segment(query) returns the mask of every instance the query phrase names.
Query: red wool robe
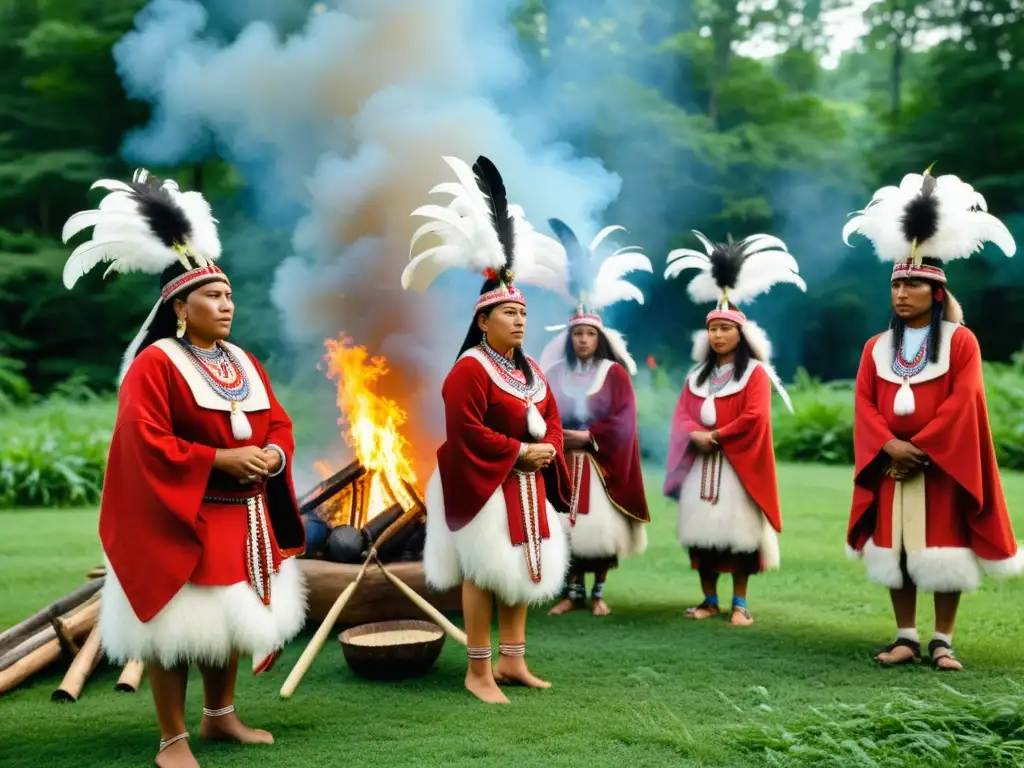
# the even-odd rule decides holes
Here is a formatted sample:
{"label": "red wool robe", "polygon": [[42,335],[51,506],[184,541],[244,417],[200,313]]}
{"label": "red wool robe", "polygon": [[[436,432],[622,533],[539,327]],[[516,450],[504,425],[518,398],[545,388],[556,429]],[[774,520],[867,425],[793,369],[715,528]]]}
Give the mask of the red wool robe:
{"label": "red wool robe", "polygon": [[[864,555],[870,577],[886,586],[901,588],[900,548],[907,551],[907,568],[916,586],[927,591],[960,591],[974,588],[980,580],[978,564],[991,572],[1009,575],[1024,569],[1024,558],[1017,548],[1003,493],[987,413],[980,348],[974,334],[964,326],[942,322],[939,359],[910,379],[915,411],[908,415],[895,415],[893,406],[902,381],[892,372],[892,331],[876,335],[866,343],[857,376],[854,426],[855,482],[846,542],[852,555]],[[908,441],[926,453],[931,463],[924,471],[924,502],[914,521],[910,507],[894,517],[897,488],[902,486],[883,472],[889,460],[882,447],[893,438]],[[893,547],[894,526],[906,536],[901,546]]]}
{"label": "red wool robe", "polygon": [[216,449],[275,444],[286,454],[285,471],[267,480],[263,490],[269,522],[274,570],[283,559],[304,552],[305,535],[299,514],[291,473],[294,444],[291,420],[274,396],[268,376],[257,360],[245,353],[268,396],[269,408],[245,413],[252,428],[252,438],[240,442],[233,437],[228,412],[200,407],[183,374],[163,350],[154,345],[146,348],[134,360],[121,384],[116,421],[109,451],[100,510],[99,533],[103,549],[138,619],[145,622],[153,618],[186,583],[210,586],[228,585],[249,580],[246,560],[247,520],[245,505],[205,502],[204,496],[238,496],[243,488],[236,479],[213,468]]}
{"label": "red wool robe", "polygon": [[[636,397],[628,371],[619,362],[601,361],[608,364],[603,378],[600,370],[595,376],[600,377],[589,390],[586,399],[588,418],[585,426],[578,427],[590,432],[596,447],[590,447],[588,451],[598,465],[601,483],[615,508],[625,516],[643,523],[651,522],[644,488],[639,447]],[[572,398],[561,385],[562,377],[570,374],[564,361],[549,369],[549,382],[564,418],[575,425],[568,414]],[[582,515],[589,512],[589,462],[582,462],[583,477],[579,478],[579,497],[576,513]]]}
{"label": "red wool robe", "polygon": [[717,431],[720,446],[743,486],[776,532],[782,533],[782,522],[776,477],[776,470],[771,423],[771,398],[772,386],[769,376],[758,361],[752,359],[740,382],[731,382],[715,396],[716,419],[713,426],[703,425],[700,412],[708,393],[707,381],[699,388],[696,383],[697,371],[688,376],[675,411],[671,427],[664,494],[670,498],[678,500],[686,476],[698,454],[690,442],[690,435],[696,431]]}
{"label": "red wool robe", "polygon": [[[534,375],[543,383],[533,402],[546,424],[546,435],[539,441],[529,435],[525,401],[506,384],[498,384],[501,380],[485,355],[468,353],[457,361],[444,382],[442,392],[446,414],[446,440],[438,450],[438,468],[444,496],[446,522],[451,531],[458,531],[472,521],[499,487],[504,490],[509,522],[509,534],[514,546],[526,542],[519,485],[513,472],[522,443],[544,442],[555,447],[556,459],[536,476],[538,498],[546,498],[557,511],[567,511],[569,501],[569,476],[563,452],[561,421],[556,403],[538,366],[530,359]],[[540,514],[540,537],[546,539],[550,535],[546,514]]]}

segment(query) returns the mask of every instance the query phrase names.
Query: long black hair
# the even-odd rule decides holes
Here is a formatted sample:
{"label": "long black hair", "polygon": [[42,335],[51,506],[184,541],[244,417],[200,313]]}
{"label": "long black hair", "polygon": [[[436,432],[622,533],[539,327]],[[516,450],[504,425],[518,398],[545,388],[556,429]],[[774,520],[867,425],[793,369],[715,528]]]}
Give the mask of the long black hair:
{"label": "long black hair", "polygon": [[[928,341],[928,361],[935,364],[938,360],[942,327],[948,295],[948,291],[943,290],[943,299],[934,301],[934,292],[945,287],[939,282],[922,278],[914,278],[927,283],[931,286],[933,294],[933,302],[931,307],[930,330]],[[893,311],[890,318],[889,327],[893,334],[893,350],[901,350],[905,333],[906,323]],[[938,267],[942,265],[937,259],[923,258],[921,264]]]}
{"label": "long black hair", "polygon": [[[483,339],[483,333],[478,324],[479,317],[488,318],[491,314],[503,302],[498,302],[475,313],[463,343],[456,358],[457,361],[466,351],[479,345]],[[528,387],[534,383],[534,377],[532,369],[521,347],[513,347],[513,360],[517,369],[524,374]],[[496,280],[487,279],[480,291],[480,295],[496,289],[501,284]]]}
{"label": "long black hair", "polygon": [[[739,341],[734,351],[734,379],[738,380],[742,378],[753,356],[750,346],[740,328]],[[718,355],[709,344],[708,351],[703,362],[697,381],[698,387],[706,382],[717,363]],[[729,302],[728,309],[734,311],[738,311],[738,307]]]}
{"label": "long black hair", "polygon": [[[626,364],[614,352],[607,337],[600,327],[594,326],[590,326],[596,329],[598,336],[597,347],[593,356],[595,361],[608,360],[619,364],[625,368]],[[573,346],[572,335],[573,328],[571,326],[567,332],[564,350],[565,359],[570,365],[575,361],[576,357]]]}

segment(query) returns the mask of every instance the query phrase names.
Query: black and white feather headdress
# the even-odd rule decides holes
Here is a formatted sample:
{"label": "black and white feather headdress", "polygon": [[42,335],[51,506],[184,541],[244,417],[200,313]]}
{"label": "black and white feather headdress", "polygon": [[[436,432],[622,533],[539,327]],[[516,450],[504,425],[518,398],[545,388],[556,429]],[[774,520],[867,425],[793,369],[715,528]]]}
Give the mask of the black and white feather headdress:
{"label": "black and white feather headdress", "polygon": [[215,263],[221,255],[221,245],[216,223],[209,204],[199,191],[181,192],[176,182],[157,178],[144,169],[137,169],[130,183],[107,178],[96,181],[89,189],[102,188],[109,190],[96,209],[79,212],[70,217],[63,227],[62,238],[65,243],[85,229],[93,227],[92,237],[75,248],[64,267],[63,280],[66,289],[72,289],[80,278],[102,263],[110,263],[104,274],[141,272],[161,276],[161,295],[124,356],[119,381],[138,352],[160,307],[178,295],[203,283],[227,278]]}
{"label": "black and white feather headdress", "polygon": [[[565,250],[559,242],[536,231],[526,219],[520,206],[509,203],[503,180],[497,168],[487,157],[479,156],[472,168],[459,158],[444,156],[444,160],[455,173],[458,181],[439,183],[430,192],[449,194],[453,198],[447,206],[428,204],[415,209],[411,215],[428,219],[413,235],[410,246],[411,260],[402,273],[401,282],[404,289],[423,291],[444,271],[457,267],[482,274],[486,281],[475,306],[476,311],[491,305],[511,301],[526,302],[514,282],[536,285],[558,291],[569,277]],[[434,236],[439,242],[413,257],[416,244],[425,236]]]}
{"label": "black and white feather headdress", "polygon": [[570,227],[559,219],[549,219],[549,224],[566,250],[569,267],[569,281],[561,295],[574,303],[575,309],[567,324],[547,326],[545,330],[561,332],[547,344],[541,356],[541,367],[545,370],[563,357],[568,329],[581,324],[594,326],[604,335],[617,358],[623,361],[631,375],[636,374],[636,365],[621,334],[603,323],[600,312],[618,302],[631,300],[643,305],[644,299],[642,291],[624,277],[632,271],[654,272],[649,258],[641,252],[639,246],[620,247],[603,259],[598,257],[597,249],[612,232],[626,229],[618,224],[605,227],[584,247]]}

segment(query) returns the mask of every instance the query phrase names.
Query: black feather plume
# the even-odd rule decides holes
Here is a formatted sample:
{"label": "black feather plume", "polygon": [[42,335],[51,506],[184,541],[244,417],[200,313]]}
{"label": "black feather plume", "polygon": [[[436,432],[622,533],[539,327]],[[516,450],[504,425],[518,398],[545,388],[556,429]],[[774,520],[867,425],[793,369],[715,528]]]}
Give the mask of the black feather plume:
{"label": "black feather plume", "polygon": [[593,271],[591,262],[593,254],[581,244],[572,229],[562,221],[556,218],[552,218],[548,220],[549,225],[564,247],[567,254],[569,270],[569,293],[574,296],[578,296],[581,291],[589,290]]}
{"label": "black feather plume", "polygon": [[133,181],[127,184],[134,190],[128,194],[138,204],[140,212],[153,232],[166,246],[183,245],[192,233],[192,226],[183,209],[175,203],[167,189],[163,187],[164,181],[145,172],[137,172]]}
{"label": "black feather plume", "polygon": [[916,240],[919,244],[934,236],[938,228],[938,201],[934,193],[936,186],[936,181],[927,171],[924,176],[921,192],[908,203],[901,218],[901,228],[906,239],[911,242]]}
{"label": "black feather plume", "polygon": [[716,244],[709,258],[711,262],[711,275],[716,284],[724,290],[733,289],[736,285],[744,263],[747,256],[740,246],[732,240],[731,235],[725,244]]}
{"label": "black feather plume", "polygon": [[508,275],[514,268],[514,223],[508,209],[507,195],[501,175],[495,165],[486,157],[481,154],[474,165],[473,169],[479,189],[487,199],[491,214],[491,221],[505,256],[505,266],[499,270],[499,279],[508,284]]}

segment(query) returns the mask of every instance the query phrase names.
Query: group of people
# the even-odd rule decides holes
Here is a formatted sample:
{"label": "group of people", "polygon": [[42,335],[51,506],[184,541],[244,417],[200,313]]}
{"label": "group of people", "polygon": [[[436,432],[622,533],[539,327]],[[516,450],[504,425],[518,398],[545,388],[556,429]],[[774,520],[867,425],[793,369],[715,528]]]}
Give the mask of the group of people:
{"label": "group of people", "polygon": [[[290,420],[259,361],[227,340],[235,310],[215,221],[203,196],[141,170],[128,182],[105,179],[95,183],[109,192],[96,209],[73,215],[64,227],[64,241],[91,226],[93,238],[74,249],[63,272],[67,289],[101,262],[118,272],[140,271],[160,275],[160,296],[125,355],[98,527],[107,565],[99,621],[102,645],[112,662],[146,661],[161,737],[155,760],[159,766],[195,766],[184,711],[189,667],[200,667],[205,696],[201,737],[272,744],[272,735],[244,724],[235,712],[234,691],[240,656],[252,657],[254,675],[266,672],[305,619],[305,586],[294,560],[306,547],[291,474],[295,441]],[[602,591],[610,568],[645,551],[650,517],[640,460],[633,362],[623,336],[603,323],[602,312],[619,301],[644,299],[625,275],[654,268],[635,245],[599,258],[598,249],[619,226],[606,227],[585,246],[561,220],[548,221],[555,238],[539,233],[507,197],[499,169],[483,155],[472,164],[445,157],[457,180],[435,188],[454,197],[448,206],[426,205],[412,213],[427,218],[412,239],[431,236],[435,243],[413,258],[400,279],[407,290],[426,290],[437,274],[456,266],[485,276],[464,342],[442,387],[446,434],[424,494],[428,518],[423,567],[433,589],[461,588],[468,661],[465,688],[487,703],[508,702],[501,685],[549,688],[525,663],[528,605],[553,600],[556,615],[587,605],[586,574],[594,574],[589,606],[596,616],[611,613]],[[875,660],[892,666],[922,659],[915,615],[917,589],[935,593],[936,626],[926,654],[938,669],[960,669],[951,640],[960,594],[978,587],[982,572],[1006,576],[1024,571],[1003,495],[988,423],[978,343],[947,286],[942,262],[971,256],[989,240],[1012,256],[1014,240],[969,184],[925,171],[879,191],[844,231],[869,237],[881,259],[893,262],[891,327],[866,343],[856,385],[854,490],[846,543],[850,555],[864,558],[869,579],[890,589],[897,628],[895,640]],[[793,407],[770,362],[770,340],[740,307],[781,282],[807,289],[784,242],[766,233],[717,243],[694,231],[702,249],[677,248],[667,256],[666,280],[696,268],[688,296],[713,305],[693,337],[692,362],[673,417],[663,493],[676,503],[678,538],[699,577],[704,600],[684,612],[693,621],[724,615],[717,589],[721,573],[733,577],[729,623],[747,627],[755,621],[746,601],[749,576],[778,567],[782,524],[771,429],[772,390]],[[568,319],[535,360],[523,352],[528,312],[520,283],[554,291],[569,303]],[[498,659],[494,663],[490,624],[497,611]]]}

